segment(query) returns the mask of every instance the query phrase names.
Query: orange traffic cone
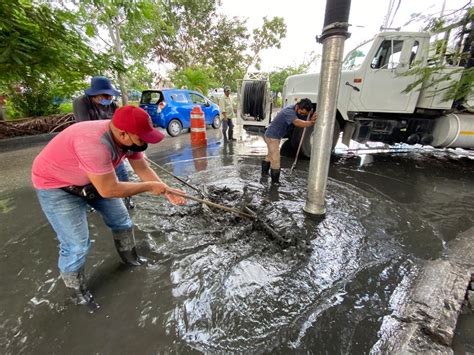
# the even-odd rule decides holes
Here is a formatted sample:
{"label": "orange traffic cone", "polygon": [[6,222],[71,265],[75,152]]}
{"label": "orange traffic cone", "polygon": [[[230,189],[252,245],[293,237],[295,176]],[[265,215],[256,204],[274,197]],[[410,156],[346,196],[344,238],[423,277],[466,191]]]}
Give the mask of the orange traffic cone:
{"label": "orange traffic cone", "polygon": [[204,113],[200,107],[196,105],[191,112],[190,118],[191,124],[191,145],[197,146],[198,145],[207,145],[206,130],[206,126],[204,117]]}

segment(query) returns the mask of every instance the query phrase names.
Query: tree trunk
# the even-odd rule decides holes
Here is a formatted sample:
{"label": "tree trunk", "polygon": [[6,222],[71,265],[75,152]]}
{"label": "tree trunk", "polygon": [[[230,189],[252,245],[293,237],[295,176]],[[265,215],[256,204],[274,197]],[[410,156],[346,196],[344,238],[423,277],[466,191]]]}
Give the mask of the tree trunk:
{"label": "tree trunk", "polygon": [[[120,33],[120,28],[118,24],[114,23],[108,25],[109,33],[114,45],[114,50],[116,58],[122,63],[124,63]],[[128,98],[126,85],[124,75],[119,71],[117,71],[117,75],[119,86],[122,96],[122,105],[128,105]]]}

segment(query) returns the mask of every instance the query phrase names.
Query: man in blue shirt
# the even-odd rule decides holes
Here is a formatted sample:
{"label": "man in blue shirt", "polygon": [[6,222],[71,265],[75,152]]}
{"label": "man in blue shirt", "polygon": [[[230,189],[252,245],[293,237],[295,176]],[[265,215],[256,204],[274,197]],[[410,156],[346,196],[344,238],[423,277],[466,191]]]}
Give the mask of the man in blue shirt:
{"label": "man in blue shirt", "polygon": [[264,139],[268,149],[268,154],[262,162],[262,176],[266,175],[270,172],[272,184],[276,184],[279,183],[280,171],[280,141],[287,133],[291,127],[293,125],[297,127],[305,128],[314,125],[317,117],[316,113],[314,113],[309,121],[306,121],[307,116],[312,112],[312,103],[309,99],[305,98],[300,100],[297,104],[288,106],[280,111],[270,124],[265,133]]}

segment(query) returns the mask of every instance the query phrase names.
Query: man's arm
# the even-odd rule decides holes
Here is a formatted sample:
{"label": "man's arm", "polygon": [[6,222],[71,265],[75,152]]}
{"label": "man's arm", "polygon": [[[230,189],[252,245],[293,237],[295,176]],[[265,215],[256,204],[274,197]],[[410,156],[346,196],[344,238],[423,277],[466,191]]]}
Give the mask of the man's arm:
{"label": "man's arm", "polygon": [[[314,125],[317,118],[317,114],[318,113],[314,112],[311,117],[309,121],[302,120],[297,118],[292,122],[295,126],[303,128],[306,128],[311,126]],[[311,112],[310,113],[311,115]]]}
{"label": "man's arm", "polygon": [[223,116],[223,120],[227,120],[227,112],[225,110],[225,103],[224,98],[221,98],[219,101],[219,106],[221,113]]}
{"label": "man's arm", "polygon": [[315,121],[311,120],[309,121],[305,121],[297,118],[291,122],[298,127],[305,128],[309,127],[315,124]]}
{"label": "man's arm", "polygon": [[[150,168],[149,164],[143,159],[128,159],[133,169],[142,181],[156,181],[162,184],[161,180],[154,170]],[[166,187],[165,195],[169,201],[175,204],[184,204],[185,200],[178,196],[173,194],[173,192],[184,193],[184,191],[177,189],[172,188],[167,185],[163,183]]]}
{"label": "man's arm", "polygon": [[143,157],[142,159],[129,159],[130,164],[135,172],[139,177],[142,181],[156,181],[161,182],[161,180],[154,170],[150,168],[150,167]]}
{"label": "man's arm", "polygon": [[158,181],[149,181],[134,183],[136,182],[119,182],[114,171],[110,173],[101,175],[87,174],[91,182],[103,198],[120,198],[132,196],[144,192],[150,192],[157,195],[163,194],[166,190],[167,186],[163,183]]}

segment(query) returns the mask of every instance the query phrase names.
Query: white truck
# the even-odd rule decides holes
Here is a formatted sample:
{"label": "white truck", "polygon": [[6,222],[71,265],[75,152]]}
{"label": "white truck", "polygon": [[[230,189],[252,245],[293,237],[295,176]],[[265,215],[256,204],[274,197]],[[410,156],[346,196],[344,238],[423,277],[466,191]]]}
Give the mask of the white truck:
{"label": "white truck", "polygon": [[[348,146],[351,139],[361,143],[376,141],[391,144],[397,143],[422,144],[438,147],[451,147],[474,148],[474,115],[469,113],[457,113],[452,110],[453,100],[445,100],[446,88],[461,79],[462,71],[459,66],[447,66],[440,72],[433,74],[412,91],[404,92],[407,87],[420,78],[408,71],[415,66],[428,66],[433,65],[429,57],[430,45],[430,37],[429,33],[411,32],[383,32],[348,53],[343,63],[338,97],[335,101],[337,108],[333,148],[343,130],[343,142]],[[271,119],[271,99],[268,94],[262,94],[258,89],[264,87],[262,79],[243,79],[239,96],[238,122],[248,128],[258,126],[267,127]],[[317,104],[320,73],[289,76],[285,82],[282,96],[283,106],[290,105],[305,97]],[[311,131],[307,132],[301,149],[303,154],[309,157],[311,153]],[[295,129],[288,138],[294,147],[298,146],[302,129]],[[255,101],[257,96],[261,102],[257,109],[248,103],[249,99]],[[450,72],[450,80],[437,80]],[[249,95],[252,91],[256,95]]]}

